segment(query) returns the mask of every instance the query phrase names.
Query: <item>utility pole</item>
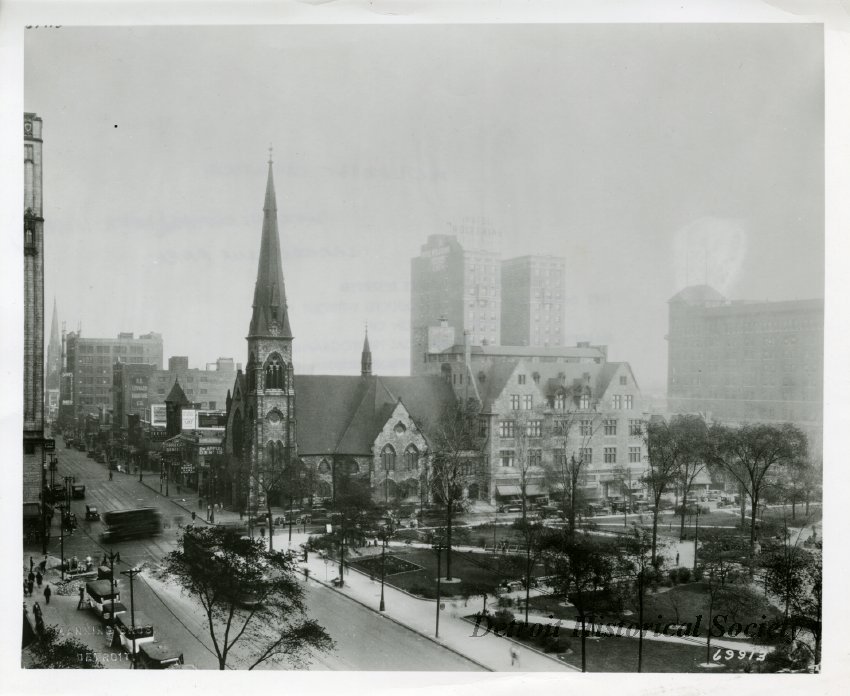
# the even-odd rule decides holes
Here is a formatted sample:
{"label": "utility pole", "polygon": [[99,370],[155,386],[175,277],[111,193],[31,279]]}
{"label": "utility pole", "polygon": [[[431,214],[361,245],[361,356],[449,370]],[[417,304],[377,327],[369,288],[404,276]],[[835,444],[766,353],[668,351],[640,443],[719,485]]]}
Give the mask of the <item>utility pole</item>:
{"label": "utility pole", "polygon": [[115,562],[120,562],[120,553],[110,551],[107,557],[110,564],[111,601],[110,624],[113,630],[113,636],[114,638],[115,622],[115,614],[114,610],[115,598],[115,589],[114,566]]}
{"label": "utility pole", "polygon": [[131,664],[132,662],[132,669],[136,669],[136,644],[134,614],[133,577],[142,571],[137,568],[133,568],[125,571],[121,571],[122,574],[127,575],[130,579],[130,590],[131,612],[131,629],[132,651]]}

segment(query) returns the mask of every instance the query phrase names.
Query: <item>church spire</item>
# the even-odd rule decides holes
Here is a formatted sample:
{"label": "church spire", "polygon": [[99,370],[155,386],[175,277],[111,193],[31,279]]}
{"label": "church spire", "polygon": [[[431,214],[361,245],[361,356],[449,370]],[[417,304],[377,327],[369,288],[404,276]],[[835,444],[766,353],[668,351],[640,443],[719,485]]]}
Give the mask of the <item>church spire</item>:
{"label": "church spire", "polygon": [[281,256],[277,220],[277,212],[270,147],[270,154],[267,183],[265,195],[261,244],[249,336],[276,336],[284,338],[292,338],[289,322],[281,260]]}
{"label": "church spire", "polygon": [[372,372],[372,358],[371,351],[368,339],[368,324],[366,327],[363,347],[361,355],[361,376],[371,376]]}

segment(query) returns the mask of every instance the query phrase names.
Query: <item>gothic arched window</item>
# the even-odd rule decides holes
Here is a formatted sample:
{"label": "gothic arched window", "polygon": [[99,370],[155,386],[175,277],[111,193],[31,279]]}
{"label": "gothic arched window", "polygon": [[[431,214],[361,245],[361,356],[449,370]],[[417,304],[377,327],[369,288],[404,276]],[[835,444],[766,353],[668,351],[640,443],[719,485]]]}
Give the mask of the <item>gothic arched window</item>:
{"label": "gothic arched window", "polygon": [[408,470],[414,470],[418,469],[419,452],[415,446],[411,444],[405,449],[404,458],[405,468]]}
{"label": "gothic arched window", "polygon": [[330,462],[326,459],[322,459],[318,466],[318,474],[326,474],[330,473],[331,469]]}
{"label": "gothic arched window", "polygon": [[381,452],[381,460],[384,471],[394,471],[396,454],[391,445],[386,445]]}
{"label": "gothic arched window", "polygon": [[278,354],[273,354],[267,360],[265,364],[265,389],[284,389],[285,379],[285,365]]}

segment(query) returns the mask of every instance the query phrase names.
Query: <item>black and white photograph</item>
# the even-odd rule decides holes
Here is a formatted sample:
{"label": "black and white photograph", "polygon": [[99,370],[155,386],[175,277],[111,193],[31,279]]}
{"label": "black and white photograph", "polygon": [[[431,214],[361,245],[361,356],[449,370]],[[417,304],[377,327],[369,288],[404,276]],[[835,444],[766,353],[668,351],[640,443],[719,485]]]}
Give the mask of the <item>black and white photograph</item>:
{"label": "black and white photograph", "polygon": [[[846,311],[830,239],[830,117],[829,28],[823,18],[798,16],[780,3],[756,21],[665,20],[522,21],[513,17],[418,21],[413,4],[388,2],[351,22],[309,21],[332,8],[305,2],[303,22],[280,17],[183,21],[26,21],[22,12],[19,98],[10,197],[24,238],[4,232],[11,302],[3,321],[19,339],[5,361],[16,382],[8,401],[23,432],[23,460],[9,447],[17,483],[5,490],[8,593],[23,591],[22,642],[11,619],[10,663],[21,669],[392,672],[403,685],[406,673],[514,672],[578,680],[584,672],[717,675],[804,674],[813,681],[847,650],[824,639],[823,545],[842,544],[841,497],[825,530],[824,499],[844,457],[830,436],[828,312]],[[102,672],[84,679],[99,691],[112,681]]]}

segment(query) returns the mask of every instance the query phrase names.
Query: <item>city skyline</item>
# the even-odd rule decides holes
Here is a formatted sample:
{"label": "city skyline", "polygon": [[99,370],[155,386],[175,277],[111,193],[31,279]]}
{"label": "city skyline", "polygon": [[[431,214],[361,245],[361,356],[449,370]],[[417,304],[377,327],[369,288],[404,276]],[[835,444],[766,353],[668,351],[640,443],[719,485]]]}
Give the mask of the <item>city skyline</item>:
{"label": "city skyline", "polygon": [[114,28],[67,28],[51,33],[27,32],[25,44],[25,106],[45,121],[45,217],[52,225],[46,248],[45,298],[57,300],[60,321],[90,337],[112,336],[122,331],[163,333],[165,355],[188,355],[195,366],[226,356],[242,362],[259,245],[263,185],[270,143],[274,150],[283,263],[293,332],[295,372],[357,374],[364,326],[368,322],[376,374],[409,373],[410,262],[426,239],[468,219],[484,220],[502,238],[502,259],[534,253],[566,258],[565,341],[609,345],[609,359],[629,361],[645,392],[665,389],[667,300],[686,285],[707,282],[731,299],[782,300],[823,297],[823,47],[820,27],[804,25],[567,25],[477,26]]}

